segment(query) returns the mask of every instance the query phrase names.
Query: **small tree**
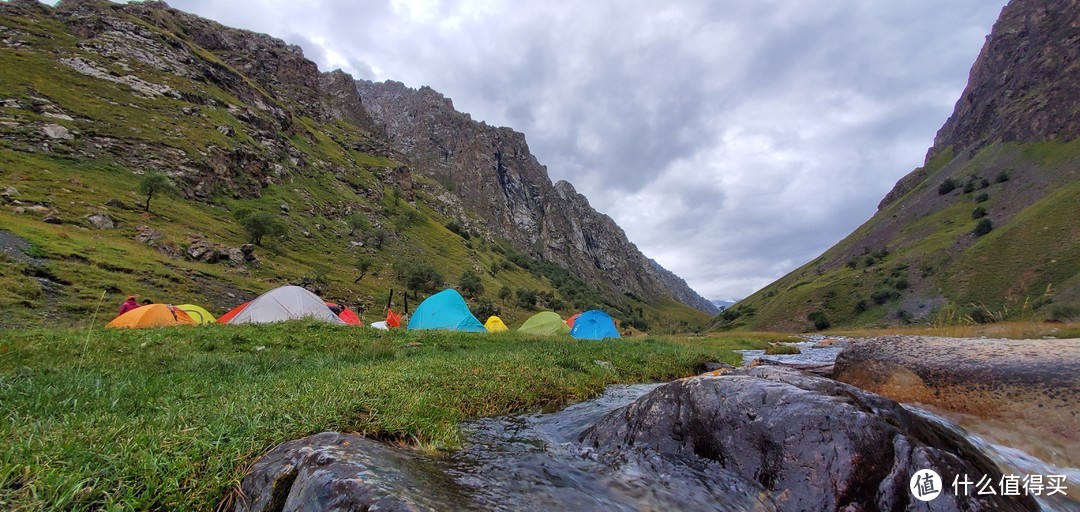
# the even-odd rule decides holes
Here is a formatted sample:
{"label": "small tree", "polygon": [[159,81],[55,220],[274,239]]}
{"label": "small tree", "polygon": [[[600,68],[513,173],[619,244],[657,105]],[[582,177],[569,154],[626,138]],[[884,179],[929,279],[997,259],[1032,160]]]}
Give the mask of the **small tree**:
{"label": "small tree", "polygon": [[972,219],[977,220],[982,218],[986,216],[987,212],[985,208],[981,207],[976,207],[972,212]]}
{"label": "small tree", "polygon": [[503,285],[498,292],[498,297],[503,300],[509,299],[513,294],[512,290],[507,286]]}
{"label": "small tree", "polygon": [[355,269],[359,272],[359,276],[354,280],[354,284],[360,282],[362,279],[374,265],[374,262],[369,256],[363,255],[358,257],[355,263]]}
{"label": "small tree", "polygon": [[406,286],[409,290],[418,291],[422,291],[430,293],[443,286],[445,282],[443,277],[431,264],[419,263],[406,269],[404,273],[404,278]]}
{"label": "small tree", "polygon": [[516,290],[517,305],[523,309],[530,310],[534,308],[538,299],[538,294],[536,290],[520,288]]}
{"label": "small tree", "polygon": [[372,227],[370,222],[366,216],[361,213],[353,213],[346,218],[345,222],[349,229],[349,235],[352,236],[358,231],[362,233],[369,231]]}
{"label": "small tree", "polygon": [[146,199],[144,209],[146,212],[150,212],[150,201],[155,194],[162,194],[167,193],[173,190],[173,186],[168,177],[161,173],[157,172],[150,172],[143,177],[139,184],[139,193],[146,195]]}
{"label": "small tree", "polygon": [[248,233],[251,237],[250,242],[256,245],[261,245],[262,238],[266,236],[270,236],[274,237],[283,235],[286,231],[285,226],[277,217],[270,213],[243,209],[236,212],[235,215],[241,225]]}
{"label": "small tree", "polygon": [[986,218],[981,218],[972,232],[977,237],[982,236],[992,231],[993,227],[992,222]]}
{"label": "small tree", "polygon": [[952,191],[957,187],[957,183],[951,178],[947,178],[939,185],[938,190],[939,195],[943,195],[948,193]]}
{"label": "small tree", "polygon": [[459,283],[459,288],[470,296],[475,298],[480,296],[484,292],[484,287],[478,274],[472,270],[465,270],[461,276]]}

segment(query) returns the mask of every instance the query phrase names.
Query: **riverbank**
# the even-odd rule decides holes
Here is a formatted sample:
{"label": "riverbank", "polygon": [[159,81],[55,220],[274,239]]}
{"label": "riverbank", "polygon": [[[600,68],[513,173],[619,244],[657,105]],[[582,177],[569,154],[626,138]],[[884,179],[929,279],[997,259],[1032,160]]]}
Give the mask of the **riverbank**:
{"label": "riverbank", "polygon": [[603,342],[537,338],[506,334],[484,336],[442,332],[386,332],[318,324],[288,323],[276,325],[214,326],[111,331],[45,330],[4,331],[0,339],[0,435],[6,442],[0,453],[0,509],[15,510],[110,508],[210,510],[236,486],[256,456],[283,442],[327,430],[351,432],[383,440],[417,445],[429,451],[456,447],[460,439],[459,423],[466,419],[554,408],[596,396],[609,384],[672,380],[701,371],[705,362],[718,361],[738,365],[741,358],[733,349],[764,348],[765,339],[741,337],[649,338]]}

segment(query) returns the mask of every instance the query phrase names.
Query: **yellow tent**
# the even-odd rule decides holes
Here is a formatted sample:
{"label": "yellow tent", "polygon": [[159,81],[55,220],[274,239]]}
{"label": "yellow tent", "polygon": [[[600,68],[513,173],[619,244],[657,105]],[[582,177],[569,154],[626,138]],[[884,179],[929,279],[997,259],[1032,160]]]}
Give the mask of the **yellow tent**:
{"label": "yellow tent", "polygon": [[169,304],[149,304],[129,311],[115,318],[107,324],[105,328],[142,328],[177,325],[193,325],[197,323],[185,312]]}
{"label": "yellow tent", "polygon": [[200,306],[192,304],[184,304],[176,306],[176,308],[185,312],[198,324],[207,324],[216,322],[216,318],[205,309]]}
{"label": "yellow tent", "polygon": [[508,328],[499,316],[490,316],[487,320],[483,326],[490,332],[501,332],[508,331]]}

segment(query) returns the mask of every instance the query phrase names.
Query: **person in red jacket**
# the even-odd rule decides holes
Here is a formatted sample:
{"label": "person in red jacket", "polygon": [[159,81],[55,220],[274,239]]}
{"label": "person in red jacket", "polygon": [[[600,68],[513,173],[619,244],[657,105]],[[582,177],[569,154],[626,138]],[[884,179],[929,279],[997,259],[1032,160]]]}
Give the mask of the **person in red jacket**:
{"label": "person in red jacket", "polygon": [[131,294],[122,304],[119,310],[119,314],[121,315],[127,312],[140,306],[140,304],[136,300],[136,296]]}

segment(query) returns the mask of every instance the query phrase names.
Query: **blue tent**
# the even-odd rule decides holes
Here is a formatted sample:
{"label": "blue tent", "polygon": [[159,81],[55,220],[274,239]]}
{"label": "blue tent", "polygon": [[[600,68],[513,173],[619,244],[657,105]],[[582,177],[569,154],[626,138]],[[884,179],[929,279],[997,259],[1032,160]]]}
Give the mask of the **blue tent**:
{"label": "blue tent", "polygon": [[590,310],[581,314],[575,321],[570,333],[571,337],[582,339],[592,339],[619,338],[621,337],[612,318],[605,312],[598,310]]}
{"label": "blue tent", "polygon": [[473,332],[488,332],[483,324],[473,316],[461,295],[455,289],[447,289],[429,297],[421,303],[410,317],[408,325],[408,330],[439,329]]}

